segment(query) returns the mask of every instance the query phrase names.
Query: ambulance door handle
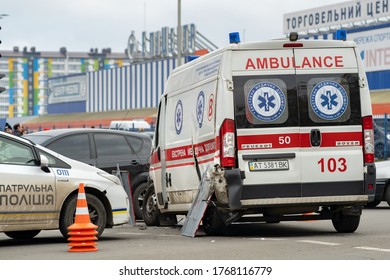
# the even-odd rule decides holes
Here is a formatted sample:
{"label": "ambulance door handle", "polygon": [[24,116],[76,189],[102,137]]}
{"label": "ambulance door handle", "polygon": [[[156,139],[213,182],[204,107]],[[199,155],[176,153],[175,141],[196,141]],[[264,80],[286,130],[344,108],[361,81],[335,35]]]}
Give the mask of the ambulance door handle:
{"label": "ambulance door handle", "polygon": [[310,139],[311,145],[312,147],[316,147],[320,146],[321,142],[321,133],[319,129],[312,129],[310,133]]}

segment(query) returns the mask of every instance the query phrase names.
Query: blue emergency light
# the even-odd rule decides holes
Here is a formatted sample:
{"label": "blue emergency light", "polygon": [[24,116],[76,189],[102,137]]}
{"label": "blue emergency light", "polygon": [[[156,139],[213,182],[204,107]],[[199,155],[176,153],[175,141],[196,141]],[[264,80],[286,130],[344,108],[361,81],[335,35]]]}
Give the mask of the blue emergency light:
{"label": "blue emergency light", "polygon": [[231,44],[235,43],[236,44],[240,43],[240,37],[239,32],[231,32],[233,33],[229,33],[229,40]]}
{"label": "blue emergency light", "polygon": [[346,41],[347,37],[347,31],[345,30],[336,30],[335,39],[337,40],[341,40]]}

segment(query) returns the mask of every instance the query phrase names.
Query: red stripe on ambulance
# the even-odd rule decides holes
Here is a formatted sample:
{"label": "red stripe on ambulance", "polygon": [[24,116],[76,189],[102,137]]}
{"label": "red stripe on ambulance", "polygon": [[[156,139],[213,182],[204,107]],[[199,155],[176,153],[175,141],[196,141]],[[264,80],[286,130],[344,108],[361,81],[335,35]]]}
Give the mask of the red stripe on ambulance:
{"label": "red stripe on ambulance", "polygon": [[[273,148],[306,148],[311,147],[310,138],[310,133],[305,133],[301,134],[297,133],[293,133],[289,134],[276,134],[256,135],[252,135],[238,136],[237,143],[238,141],[238,148],[241,150],[272,149]],[[330,133],[322,133],[321,136],[322,138],[320,147],[330,147],[353,146],[362,146],[362,132],[332,132]]]}

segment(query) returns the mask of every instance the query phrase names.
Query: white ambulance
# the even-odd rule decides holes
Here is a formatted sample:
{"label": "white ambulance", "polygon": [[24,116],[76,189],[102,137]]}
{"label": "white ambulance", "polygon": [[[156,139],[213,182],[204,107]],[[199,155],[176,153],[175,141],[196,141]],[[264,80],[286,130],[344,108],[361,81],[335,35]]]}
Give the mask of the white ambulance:
{"label": "white ambulance", "polygon": [[[356,45],[352,42],[340,40],[298,40],[297,34],[292,34],[288,39],[265,42],[242,43],[237,40],[226,47],[196,59],[174,70],[169,77],[160,103],[150,169],[150,186],[146,194],[143,212],[146,225],[157,225],[170,220],[174,223],[176,214],[186,214],[195,198],[204,172],[210,169],[212,174],[211,193],[207,209],[202,221],[205,232],[210,235],[222,233],[225,227],[233,222],[248,221],[252,218],[256,221],[273,222],[310,219],[331,219],[337,232],[354,232],[358,227],[363,206],[374,198],[375,190],[375,174],[372,113],[370,95],[365,73]],[[232,34],[233,41],[238,34]]]}

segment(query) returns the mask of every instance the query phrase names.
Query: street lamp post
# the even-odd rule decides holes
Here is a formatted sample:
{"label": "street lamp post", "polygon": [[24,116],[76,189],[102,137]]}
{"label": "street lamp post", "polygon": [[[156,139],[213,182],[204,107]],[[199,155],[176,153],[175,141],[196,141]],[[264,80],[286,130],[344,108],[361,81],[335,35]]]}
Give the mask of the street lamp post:
{"label": "street lamp post", "polygon": [[177,65],[179,66],[181,65],[182,57],[182,35],[181,16],[181,0],[178,0],[178,17],[177,36]]}

